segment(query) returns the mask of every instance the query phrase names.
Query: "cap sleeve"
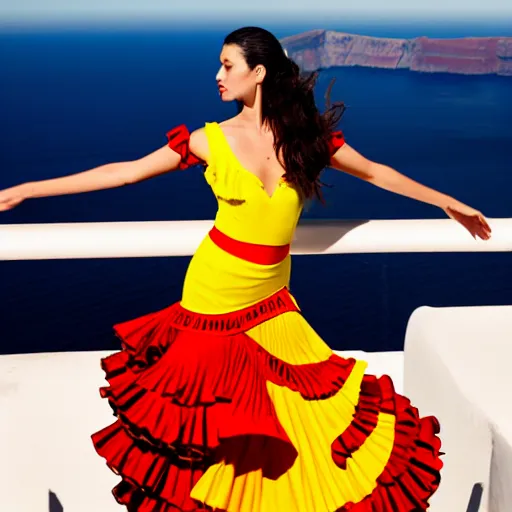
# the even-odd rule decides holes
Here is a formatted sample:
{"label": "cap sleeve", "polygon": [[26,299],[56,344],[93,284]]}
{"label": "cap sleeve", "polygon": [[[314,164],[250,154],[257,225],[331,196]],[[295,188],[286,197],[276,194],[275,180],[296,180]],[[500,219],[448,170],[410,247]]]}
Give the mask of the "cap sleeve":
{"label": "cap sleeve", "polygon": [[345,139],[343,134],[342,131],[336,131],[331,133],[331,136],[328,142],[330,156],[333,156],[339,148],[341,148],[345,143]]}
{"label": "cap sleeve", "polygon": [[181,160],[178,169],[184,169],[196,165],[205,165],[204,161],[193,154],[190,150],[190,133],[186,126],[183,124],[175,127],[167,132],[168,146],[181,156]]}

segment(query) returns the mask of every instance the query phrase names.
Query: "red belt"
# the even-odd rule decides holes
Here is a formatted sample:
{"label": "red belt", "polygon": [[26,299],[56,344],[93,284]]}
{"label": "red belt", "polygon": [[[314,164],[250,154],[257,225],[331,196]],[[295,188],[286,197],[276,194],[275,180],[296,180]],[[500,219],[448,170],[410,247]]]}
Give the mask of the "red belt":
{"label": "red belt", "polygon": [[249,243],[236,240],[219,231],[215,226],[209,232],[210,239],[220,248],[230,254],[244,260],[261,265],[270,265],[279,263],[284,260],[289,253],[290,248],[290,244],[279,246],[273,246]]}

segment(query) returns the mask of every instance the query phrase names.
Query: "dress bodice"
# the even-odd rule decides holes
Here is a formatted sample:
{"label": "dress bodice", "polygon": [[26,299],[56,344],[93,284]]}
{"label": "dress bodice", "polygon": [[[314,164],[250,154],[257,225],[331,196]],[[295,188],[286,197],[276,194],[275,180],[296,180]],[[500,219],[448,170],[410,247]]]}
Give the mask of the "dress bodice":
{"label": "dress bodice", "polygon": [[209,162],[205,172],[205,177],[218,201],[218,209],[215,220],[217,228],[232,238],[245,242],[268,245],[283,245],[291,243],[296,226],[302,210],[302,202],[296,189],[281,178],[272,195],[269,195],[260,179],[253,173],[242,166],[231,149],[223,132],[218,123],[213,122],[205,124],[205,130],[208,141],[210,154]]}

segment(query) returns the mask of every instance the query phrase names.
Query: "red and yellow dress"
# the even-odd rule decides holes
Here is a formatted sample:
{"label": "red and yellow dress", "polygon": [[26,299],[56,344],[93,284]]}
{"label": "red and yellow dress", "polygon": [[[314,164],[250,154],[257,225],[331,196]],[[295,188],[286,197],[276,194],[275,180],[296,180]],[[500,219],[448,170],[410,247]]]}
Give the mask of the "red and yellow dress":
{"label": "red and yellow dress", "polygon": [[[185,278],[182,300],[164,309],[114,326],[124,348],[101,361],[110,386],[100,389],[114,410],[117,421],[92,436],[96,450],[123,479],[113,490],[115,498],[133,512],[168,512],[210,510],[233,512],[415,512],[427,510],[429,498],[440,484],[439,424],[434,417],[421,418],[408,399],[395,392],[390,378],[365,375],[366,362],[336,356],[303,317],[298,304],[288,289],[291,266],[289,247],[303,206],[296,190],[282,179],[271,197],[258,178],[238,163],[217,123],[207,123],[205,128],[211,155],[204,175],[219,202],[213,230],[205,237],[192,259]],[[182,126],[168,132],[169,145],[182,154],[182,168],[198,160],[188,152],[188,131]],[[339,132],[330,141],[333,151],[344,143]]]}

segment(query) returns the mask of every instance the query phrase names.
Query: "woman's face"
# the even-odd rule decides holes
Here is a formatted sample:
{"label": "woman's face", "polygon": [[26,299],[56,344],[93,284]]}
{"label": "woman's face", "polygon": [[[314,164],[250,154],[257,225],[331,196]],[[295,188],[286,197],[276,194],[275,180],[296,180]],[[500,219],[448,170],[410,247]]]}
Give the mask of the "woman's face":
{"label": "woman's face", "polygon": [[220,55],[221,66],[216,76],[216,79],[221,99],[224,101],[243,100],[254,96],[257,84],[262,82],[264,74],[263,66],[257,66],[252,71],[248,66],[239,46],[235,45],[224,45]]}

